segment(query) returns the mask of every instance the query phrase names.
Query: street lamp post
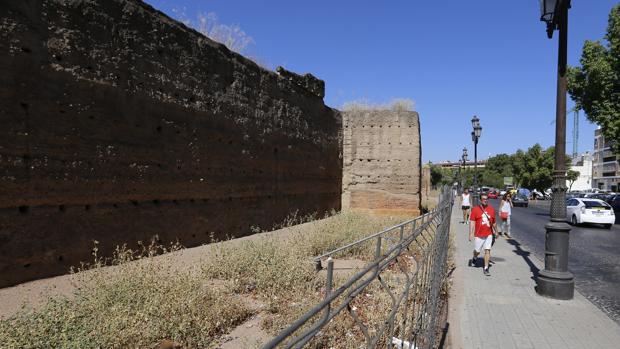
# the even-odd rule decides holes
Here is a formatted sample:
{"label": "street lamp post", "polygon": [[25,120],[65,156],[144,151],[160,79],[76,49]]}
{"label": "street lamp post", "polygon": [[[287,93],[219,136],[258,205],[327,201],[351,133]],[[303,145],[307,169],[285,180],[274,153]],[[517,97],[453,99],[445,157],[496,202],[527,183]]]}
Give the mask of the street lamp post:
{"label": "street lamp post", "polygon": [[478,141],[481,136],[482,128],[479,121],[480,121],[478,117],[474,115],[471,121],[472,123],[473,131],[471,132],[472,140],[474,144],[474,187],[473,204],[478,206],[478,198],[479,192],[478,194],[477,167],[477,147]]}
{"label": "street lamp post", "polygon": [[566,222],[566,205],[565,201],[566,193],[565,164],[566,102],[566,94],[567,40],[568,10],[570,6],[570,0],[540,0],[541,8],[541,21],[547,22],[547,37],[552,38],[554,30],[559,29],[558,72],[557,78],[555,151],[553,195],[550,211],[550,221],[545,226],[546,231],[545,252],[545,269],[540,272],[537,278],[537,293],[543,296],[558,299],[572,299],[574,292],[574,277],[568,270],[568,252],[570,227]]}
{"label": "street lamp post", "polygon": [[[467,148],[464,147],[461,159],[462,161],[463,173],[465,168],[465,167],[467,160],[467,156],[468,156],[467,152]],[[461,191],[463,191],[463,189],[465,186],[464,180],[464,176],[465,175],[461,174]]]}

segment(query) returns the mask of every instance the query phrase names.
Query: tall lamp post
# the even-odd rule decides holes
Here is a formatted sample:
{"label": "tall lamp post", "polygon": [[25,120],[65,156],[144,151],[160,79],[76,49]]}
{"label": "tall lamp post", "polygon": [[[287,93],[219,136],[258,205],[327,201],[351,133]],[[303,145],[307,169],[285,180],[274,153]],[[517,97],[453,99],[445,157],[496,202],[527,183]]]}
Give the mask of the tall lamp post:
{"label": "tall lamp post", "polygon": [[480,121],[478,117],[474,115],[471,121],[472,123],[473,131],[471,132],[472,140],[474,144],[474,194],[473,198],[474,200],[473,204],[478,206],[478,198],[479,192],[478,194],[477,167],[477,147],[478,141],[481,136],[482,128],[480,125]]}
{"label": "tall lamp post", "polygon": [[566,193],[565,162],[566,112],[566,94],[567,40],[568,10],[570,6],[570,0],[540,0],[541,10],[541,21],[546,22],[548,38],[552,38],[553,33],[557,28],[559,32],[558,69],[557,79],[555,152],[553,194],[550,211],[550,222],[545,225],[546,232],[545,251],[545,269],[538,274],[536,289],[539,295],[556,299],[572,299],[574,292],[574,277],[568,270],[568,252],[570,227],[566,222],[566,205],[565,201]]}
{"label": "tall lamp post", "polygon": [[[461,156],[463,171],[464,171],[467,160],[467,156],[468,156],[467,152],[467,148],[464,147],[463,149],[462,158]],[[462,173],[461,176],[461,191],[463,191],[464,186],[465,188],[464,177],[463,179],[464,175]]]}

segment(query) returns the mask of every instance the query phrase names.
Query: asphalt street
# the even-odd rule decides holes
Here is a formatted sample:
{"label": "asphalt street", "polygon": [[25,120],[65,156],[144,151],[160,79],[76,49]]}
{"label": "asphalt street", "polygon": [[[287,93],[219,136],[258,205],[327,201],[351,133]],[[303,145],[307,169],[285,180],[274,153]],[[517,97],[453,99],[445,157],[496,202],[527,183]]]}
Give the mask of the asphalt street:
{"label": "asphalt street", "polygon": [[[569,270],[574,274],[576,289],[608,315],[615,321],[620,324],[620,224],[616,224],[609,230],[597,225],[587,225],[571,226],[569,254]],[[532,253],[538,258],[544,261],[545,231],[544,225],[549,221],[549,201],[530,202],[529,208],[515,207],[511,218],[512,234],[516,241],[521,244],[521,248]],[[490,200],[497,211],[499,200]]]}

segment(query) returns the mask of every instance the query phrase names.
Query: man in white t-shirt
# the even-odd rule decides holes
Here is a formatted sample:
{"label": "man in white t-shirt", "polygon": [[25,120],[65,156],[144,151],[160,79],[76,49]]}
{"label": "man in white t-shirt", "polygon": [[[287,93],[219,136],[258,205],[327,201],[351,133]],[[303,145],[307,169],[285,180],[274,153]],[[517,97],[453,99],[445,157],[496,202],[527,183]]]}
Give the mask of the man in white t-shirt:
{"label": "man in white t-shirt", "polygon": [[462,224],[469,224],[469,215],[471,206],[470,195],[467,188],[465,188],[463,194],[462,193],[461,203],[463,214],[463,220]]}

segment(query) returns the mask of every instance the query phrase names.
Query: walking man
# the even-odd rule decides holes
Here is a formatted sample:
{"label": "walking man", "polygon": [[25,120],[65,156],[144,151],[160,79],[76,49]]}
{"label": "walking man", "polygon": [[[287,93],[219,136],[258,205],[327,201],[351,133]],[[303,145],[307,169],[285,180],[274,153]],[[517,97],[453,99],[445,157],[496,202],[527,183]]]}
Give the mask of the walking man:
{"label": "walking man", "polygon": [[490,275],[489,269],[490,253],[494,235],[497,230],[495,218],[495,212],[492,206],[488,205],[488,196],[485,194],[481,194],[480,199],[480,205],[473,208],[472,210],[470,219],[473,224],[470,224],[469,231],[469,241],[474,240],[473,258],[468,262],[469,266],[476,266],[478,257],[482,249],[484,249],[484,267],[483,271],[486,276]]}
{"label": "walking man", "polygon": [[471,205],[470,199],[470,195],[467,188],[465,188],[463,194],[462,193],[461,203],[463,214],[463,224],[468,224],[469,220],[469,212]]}

